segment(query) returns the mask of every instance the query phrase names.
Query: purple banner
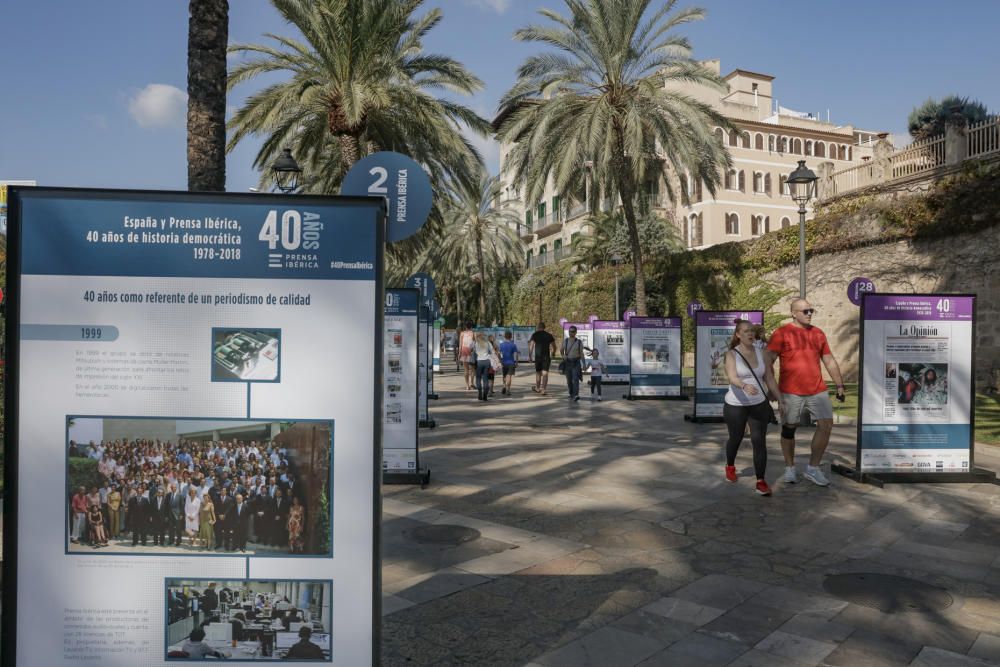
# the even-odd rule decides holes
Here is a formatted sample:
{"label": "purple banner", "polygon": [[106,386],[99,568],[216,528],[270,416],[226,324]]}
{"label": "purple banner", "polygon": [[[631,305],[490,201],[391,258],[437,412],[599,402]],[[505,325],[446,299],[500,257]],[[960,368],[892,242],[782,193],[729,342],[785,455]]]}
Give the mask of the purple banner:
{"label": "purple banner", "polygon": [[579,331],[592,330],[593,326],[591,323],[580,323],[564,322],[562,326],[565,332],[567,330],[571,327],[575,327]]}
{"label": "purple banner", "polygon": [[760,311],[709,311],[701,310],[695,312],[695,320],[696,326],[733,326],[736,319],[742,319],[747,320],[754,324],[763,324],[763,313]]}
{"label": "purple banner", "polygon": [[629,325],[633,328],[681,328],[681,318],[677,317],[658,318],[656,317],[632,317],[629,321]]}
{"label": "purple banner", "polygon": [[975,296],[961,295],[890,295],[866,293],[862,295],[863,303],[864,320],[907,320],[930,321],[972,321]]}

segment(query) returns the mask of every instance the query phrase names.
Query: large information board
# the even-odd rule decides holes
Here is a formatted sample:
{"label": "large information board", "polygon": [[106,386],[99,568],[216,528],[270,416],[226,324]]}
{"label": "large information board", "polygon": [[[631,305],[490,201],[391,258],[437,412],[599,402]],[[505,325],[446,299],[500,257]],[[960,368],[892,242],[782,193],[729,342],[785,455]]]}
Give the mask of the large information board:
{"label": "large information board", "polygon": [[380,621],[378,579],[382,320],[381,273],[386,209],[380,199],[25,188],[12,190],[9,233],[8,373],[4,515],[3,664],[14,665],[122,666],[172,664],[202,625],[210,648],[232,659],[281,659],[291,645],[244,637],[234,645],[229,634],[234,602],[252,599],[264,611],[295,605],[311,620],[320,663],[362,665],[378,659]]}
{"label": "large information board", "polygon": [[746,320],[754,324],[763,324],[763,311],[717,311],[697,310],[694,316],[696,329],[695,344],[695,392],[694,419],[721,420],[725,396],[730,383],[725,370],[725,356],[734,333],[737,319]]}
{"label": "large information board", "polygon": [[974,397],[973,370],[975,312],[975,295],[878,294],[865,293],[862,300],[861,373],[858,437],[858,466],[861,473],[894,473],[938,475],[942,473],[969,473],[974,467],[972,430]]}
{"label": "large information board", "polygon": [[415,289],[386,289],[384,317],[384,353],[383,460],[383,471],[388,474],[416,473],[419,467],[417,398],[418,394],[418,314],[419,292]]}
{"label": "large information board", "polygon": [[630,337],[627,323],[623,321],[612,321],[596,320],[592,322],[593,328],[593,347],[599,351],[599,356],[606,367],[606,373],[603,378],[603,382],[616,383],[629,383],[629,343]]}
{"label": "large information board", "polygon": [[682,361],[681,332],[681,321],[679,317],[643,317],[633,316],[629,319],[630,335],[630,396],[661,398],[681,396],[681,367]]}

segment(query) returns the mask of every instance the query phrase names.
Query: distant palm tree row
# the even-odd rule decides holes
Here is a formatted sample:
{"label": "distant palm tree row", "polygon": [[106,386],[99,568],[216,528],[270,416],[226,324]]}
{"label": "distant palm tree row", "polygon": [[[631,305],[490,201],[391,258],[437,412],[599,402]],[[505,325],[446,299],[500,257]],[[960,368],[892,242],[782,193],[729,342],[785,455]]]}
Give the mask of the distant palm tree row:
{"label": "distant palm tree row", "polygon": [[[463,134],[464,128],[485,137],[493,131],[489,122],[444,94],[473,94],[483,83],[454,58],[424,52],[423,39],[442,19],[440,8],[417,14],[424,0],[271,0],[282,16],[302,34],[300,39],[268,33],[269,44],[233,44],[228,50],[244,57],[228,74],[228,90],[263,75],[280,72],[284,77],[247,98],[229,122],[229,151],[249,136],[264,138],[254,164],[266,186],[269,165],[288,146],[304,170],[305,191],[336,194],[347,170],[364,155],[385,149],[407,154],[428,169],[436,196],[429,225],[416,237],[390,250],[388,276],[422,268],[432,272],[453,306],[476,303],[480,321],[486,321],[488,302],[500,303],[499,276],[524,266],[523,254],[513,230],[519,221],[509,210],[493,207],[501,192],[500,180],[487,176],[482,157]],[[713,194],[731,158],[712,132],[714,126],[729,128],[729,122],[708,105],[674,91],[670,84],[694,82],[724,89],[723,80],[691,60],[691,45],[674,29],[705,16],[699,8],[675,10],[675,0],[564,0],[567,14],[540,10],[547,23],[518,29],[514,38],[546,47],[519,66],[517,81],[500,101],[496,138],[511,145],[509,176],[524,187],[526,205],[540,201],[550,180],[558,192],[582,192],[589,178],[591,191],[621,203],[635,279],[636,311],[646,314],[646,296],[639,222],[646,215],[642,184],[666,171],[698,177]],[[676,196],[667,178],[667,197]]]}

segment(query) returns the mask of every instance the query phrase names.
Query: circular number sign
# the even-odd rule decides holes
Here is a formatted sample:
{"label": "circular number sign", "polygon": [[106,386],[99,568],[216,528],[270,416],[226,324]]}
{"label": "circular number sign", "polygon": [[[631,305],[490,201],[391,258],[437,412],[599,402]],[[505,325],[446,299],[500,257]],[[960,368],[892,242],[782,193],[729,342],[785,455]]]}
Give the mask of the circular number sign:
{"label": "circular number sign", "polygon": [[353,165],[343,179],[341,194],[357,196],[384,196],[388,202],[387,241],[393,242],[405,239],[416,233],[426,222],[432,206],[432,190],[429,177],[419,164],[407,156],[393,152],[378,152],[364,158]]}

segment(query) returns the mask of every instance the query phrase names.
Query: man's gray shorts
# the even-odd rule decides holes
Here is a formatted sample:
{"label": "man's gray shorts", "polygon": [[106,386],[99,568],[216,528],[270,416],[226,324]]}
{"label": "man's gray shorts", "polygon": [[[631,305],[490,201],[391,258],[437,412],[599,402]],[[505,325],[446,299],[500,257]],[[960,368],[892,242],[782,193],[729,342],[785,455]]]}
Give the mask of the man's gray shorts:
{"label": "man's gray shorts", "polygon": [[784,411],[784,424],[795,425],[800,424],[803,408],[815,419],[833,419],[833,408],[828,392],[824,391],[815,395],[803,396],[787,393],[782,395],[782,404]]}

